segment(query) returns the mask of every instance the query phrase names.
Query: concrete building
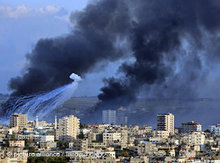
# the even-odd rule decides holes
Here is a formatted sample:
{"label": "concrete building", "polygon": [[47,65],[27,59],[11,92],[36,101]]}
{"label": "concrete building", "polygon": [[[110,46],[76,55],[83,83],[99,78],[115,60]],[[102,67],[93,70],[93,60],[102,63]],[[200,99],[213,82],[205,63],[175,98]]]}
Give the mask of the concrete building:
{"label": "concrete building", "polygon": [[58,133],[59,137],[59,140],[68,140],[68,141],[77,139],[77,133],[78,135],[80,128],[79,130],[80,120],[78,118],[73,115],[69,115],[71,116],[62,117],[64,118],[59,119],[59,130],[58,128],[59,134]]}
{"label": "concrete building", "polygon": [[203,131],[202,130],[202,126],[200,124],[193,121],[192,122],[188,122],[182,123],[181,132],[184,133],[199,132]]}
{"label": "concrete building", "polygon": [[220,124],[215,124],[217,125],[212,125],[211,127],[211,131],[214,135],[219,136],[220,136]]}
{"label": "concrete building", "polygon": [[184,136],[184,142],[188,145],[192,146],[199,145],[204,145],[205,143],[205,137],[204,133],[200,132],[191,132],[193,133]]}
{"label": "concrete building", "polygon": [[157,130],[156,129],[153,133],[155,137],[166,138],[170,137],[169,136],[169,132],[167,131]]}
{"label": "concrete building", "polygon": [[54,142],[54,135],[41,135],[40,138],[40,142]]}
{"label": "concrete building", "polygon": [[9,147],[15,147],[24,148],[25,146],[25,141],[23,140],[12,140],[14,141],[9,141]]}
{"label": "concrete building", "polygon": [[122,107],[120,107],[117,111],[117,116],[116,121],[117,119],[117,124],[122,125],[127,125],[128,121],[128,116],[126,115],[127,111],[126,108]]}
{"label": "concrete building", "polygon": [[37,127],[38,129],[42,129],[47,128],[49,124],[45,121],[44,120],[40,121],[39,120],[37,117]]}
{"label": "concrete building", "polygon": [[166,114],[158,114],[157,117],[157,130],[166,131],[168,131],[170,135],[171,134],[174,134],[174,115],[170,113]]}
{"label": "concrete building", "polygon": [[40,142],[40,148],[45,148],[43,149],[51,150],[52,148],[56,148],[57,146],[57,142],[53,142],[49,141],[50,142]]}
{"label": "concrete building", "polygon": [[106,132],[108,133],[103,133],[103,140],[104,144],[119,143],[121,140],[121,133],[112,133]]}
{"label": "concrete building", "polygon": [[128,131],[124,129],[124,130],[119,131],[121,132],[121,149],[126,148],[127,148],[128,140]]}
{"label": "concrete building", "polygon": [[16,127],[17,127],[19,131],[25,128],[27,128],[28,124],[28,119],[26,114],[17,113],[13,113],[10,117],[10,126],[11,128]]}
{"label": "concrete building", "polygon": [[69,143],[69,149],[73,150],[74,151],[80,151],[87,152],[88,150],[88,139],[82,139],[84,140],[80,139],[78,140],[74,140],[74,141]]}
{"label": "concrete building", "polygon": [[140,156],[138,157],[131,157],[130,162],[131,163],[150,163],[150,158],[146,156]]}
{"label": "concrete building", "polygon": [[138,145],[138,152],[137,150],[139,156],[144,155],[148,154],[147,155],[151,154],[156,151],[158,151],[157,147],[155,146],[157,145],[150,142],[145,141],[141,141]]}
{"label": "concrete building", "polygon": [[104,124],[116,124],[116,110],[103,110],[102,113],[102,120]]}

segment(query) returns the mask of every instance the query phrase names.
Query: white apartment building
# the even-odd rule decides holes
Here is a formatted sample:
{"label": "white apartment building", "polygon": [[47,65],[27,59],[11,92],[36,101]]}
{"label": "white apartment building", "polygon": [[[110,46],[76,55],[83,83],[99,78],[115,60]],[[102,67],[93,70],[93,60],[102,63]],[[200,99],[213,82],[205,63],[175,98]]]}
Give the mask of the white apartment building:
{"label": "white apartment building", "polygon": [[166,138],[170,137],[169,136],[169,132],[168,131],[156,130],[153,132],[155,137]]}
{"label": "white apartment building", "polygon": [[103,133],[103,141],[105,144],[108,143],[120,142],[121,138],[121,133],[113,133],[105,132],[107,133]]}
{"label": "white apartment building", "polygon": [[73,140],[77,138],[77,134],[79,133],[80,127],[79,129],[80,121],[77,117],[73,116],[75,115],[69,115],[71,116],[66,116],[60,119],[59,120],[59,125],[58,130],[59,140]]}
{"label": "white apartment building", "polygon": [[205,137],[204,133],[200,132],[191,132],[193,133],[184,136],[184,142],[188,145],[192,146],[199,145],[204,145],[205,143]]}
{"label": "white apartment building", "polygon": [[166,131],[168,131],[170,135],[171,134],[174,134],[174,115],[170,113],[166,114],[158,114],[157,117],[157,130]]}
{"label": "white apartment building", "polygon": [[54,135],[41,135],[40,138],[40,142],[54,142]]}
{"label": "white apartment building", "polygon": [[220,124],[215,124],[217,125],[212,125],[211,127],[211,131],[214,135],[219,136],[220,136]]}
{"label": "white apartment building", "polygon": [[116,124],[116,110],[103,110],[102,113],[102,120],[104,124]]}
{"label": "white apartment building", "polygon": [[202,130],[202,126],[200,124],[193,121],[192,122],[188,122],[182,123],[181,132],[184,133],[199,132],[203,131]]}

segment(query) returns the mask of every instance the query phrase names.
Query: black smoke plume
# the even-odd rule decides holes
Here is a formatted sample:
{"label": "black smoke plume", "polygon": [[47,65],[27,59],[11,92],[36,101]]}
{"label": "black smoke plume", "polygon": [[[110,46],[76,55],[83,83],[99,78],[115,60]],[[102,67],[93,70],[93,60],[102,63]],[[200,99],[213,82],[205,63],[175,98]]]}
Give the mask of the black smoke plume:
{"label": "black smoke plume", "polygon": [[[206,80],[210,70],[208,70],[209,64],[214,61],[213,56],[219,64],[219,51],[213,51],[207,48],[207,41],[210,46],[214,35],[215,39],[220,40],[218,35],[220,25],[219,21],[220,9],[220,2],[213,0],[209,1],[205,0],[199,1],[183,1],[179,0],[175,1],[170,0],[166,1],[158,0],[155,1],[149,0],[146,1],[131,1],[130,5],[132,13],[132,17],[133,23],[129,31],[128,36],[135,61],[132,63],[125,63],[121,65],[120,70],[123,74],[122,79],[118,80],[113,78],[109,79],[105,87],[102,88],[102,93],[98,96],[102,103],[113,104],[117,107],[124,104],[125,106],[134,101],[140,92],[144,93],[145,97],[170,98],[187,99],[201,97],[197,90],[206,89],[200,84],[208,84],[204,82]],[[116,101],[121,101],[125,103],[113,103]],[[219,49],[220,45],[211,48]]]}
{"label": "black smoke plume", "polygon": [[[216,70],[219,64],[219,56],[220,2],[217,0],[148,0],[99,0],[90,4],[82,11],[72,14],[70,18],[74,25],[74,29],[69,35],[52,39],[41,39],[37,44],[31,53],[27,55],[27,65],[25,72],[22,76],[11,79],[9,86],[13,91],[12,96],[17,96],[26,95],[51,90],[70,82],[67,78],[73,71],[81,76],[91,72],[98,63],[115,61],[124,57],[132,60],[132,62],[124,62],[119,69],[120,76],[116,78],[105,79],[105,85],[98,96],[101,101],[98,106],[106,106],[111,105],[118,106],[122,105],[124,106],[128,105],[136,100],[137,96],[144,95],[144,97],[186,98],[199,97],[205,95],[207,90],[205,86],[210,85],[209,76],[218,73]],[[123,46],[119,46],[121,41],[128,42]]]}
{"label": "black smoke plume", "polygon": [[12,79],[9,83],[9,87],[13,90],[12,96],[16,96],[27,95],[44,91],[48,91],[71,82],[68,77],[73,72],[74,72],[80,75],[87,73],[98,63],[105,60],[112,61],[122,57],[122,51],[116,43],[118,38],[126,31],[126,26],[128,26],[127,9],[123,2],[115,1],[109,1],[105,0],[98,3],[89,5],[81,12],[75,13],[71,16],[71,20],[74,24],[74,30],[69,35],[57,38],[49,39],[40,39],[31,53],[27,55],[27,67],[23,75]]}

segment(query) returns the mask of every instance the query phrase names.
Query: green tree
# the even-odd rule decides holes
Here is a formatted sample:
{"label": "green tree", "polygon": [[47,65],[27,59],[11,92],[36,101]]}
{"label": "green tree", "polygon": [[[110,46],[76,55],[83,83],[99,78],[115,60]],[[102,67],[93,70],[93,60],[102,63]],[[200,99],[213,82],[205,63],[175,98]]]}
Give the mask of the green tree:
{"label": "green tree", "polygon": [[85,124],[80,123],[80,129],[81,129],[89,127]]}
{"label": "green tree", "polygon": [[4,147],[9,147],[9,139],[7,139],[9,138],[5,139],[3,144],[1,145]]}
{"label": "green tree", "polygon": [[212,132],[208,129],[207,129],[203,132],[210,133]]}
{"label": "green tree", "polygon": [[70,158],[68,157],[60,156],[62,157],[28,157],[28,163],[65,163],[69,162]]}
{"label": "green tree", "polygon": [[84,139],[85,137],[82,131],[81,131],[78,137],[80,139]]}
{"label": "green tree", "polygon": [[59,141],[57,145],[59,149],[63,150],[69,147],[69,141]]}

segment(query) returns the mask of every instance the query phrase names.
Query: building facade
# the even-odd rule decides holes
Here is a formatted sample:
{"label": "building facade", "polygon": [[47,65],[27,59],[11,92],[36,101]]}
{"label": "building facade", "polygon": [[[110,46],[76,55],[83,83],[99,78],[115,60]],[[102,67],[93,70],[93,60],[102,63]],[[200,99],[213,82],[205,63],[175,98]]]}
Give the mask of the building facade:
{"label": "building facade", "polygon": [[26,114],[16,113],[15,113],[11,115],[10,118],[10,126],[11,128],[16,127],[18,127],[18,130],[23,130],[21,129],[27,128],[28,124],[28,118]]}
{"label": "building facade", "polygon": [[202,126],[200,124],[193,121],[192,122],[188,122],[182,123],[181,132],[184,133],[199,132],[203,131],[202,130]]}
{"label": "building facade", "polygon": [[214,135],[219,136],[220,136],[220,124],[215,124],[217,125],[212,125],[211,127],[211,131]]}
{"label": "building facade", "polygon": [[87,152],[88,148],[88,139],[82,139],[84,140],[80,139],[78,140],[74,140],[74,141],[69,143],[69,149],[73,150],[74,151],[80,151]]}
{"label": "building facade", "polygon": [[169,132],[168,131],[156,130],[153,132],[155,137],[166,138],[170,137],[169,136]]}
{"label": "building facade", "polygon": [[174,134],[174,115],[170,113],[166,114],[158,114],[157,117],[157,130],[166,131],[168,131],[170,135],[171,134]]}
{"label": "building facade", "polygon": [[109,144],[118,142],[118,144],[121,140],[121,133],[112,133],[106,132],[108,133],[103,133],[103,141],[105,144]]}
{"label": "building facade", "polygon": [[23,140],[12,140],[14,141],[9,141],[9,147],[17,147],[24,148],[25,146],[25,141]]}
{"label": "building facade", "polygon": [[60,119],[59,120],[59,130],[58,128],[59,134],[59,140],[63,140],[67,141],[74,140],[77,138],[77,134],[79,133],[80,127],[79,129],[80,121],[77,117],[76,117],[72,115],[64,117]]}
{"label": "building facade", "polygon": [[104,124],[116,124],[117,120],[116,122],[116,110],[103,110],[102,113],[102,120]]}
{"label": "building facade", "polygon": [[205,143],[205,137],[204,133],[200,132],[192,132],[191,134],[184,136],[184,142],[188,145],[194,146],[193,145],[195,146],[196,145],[204,145]]}

